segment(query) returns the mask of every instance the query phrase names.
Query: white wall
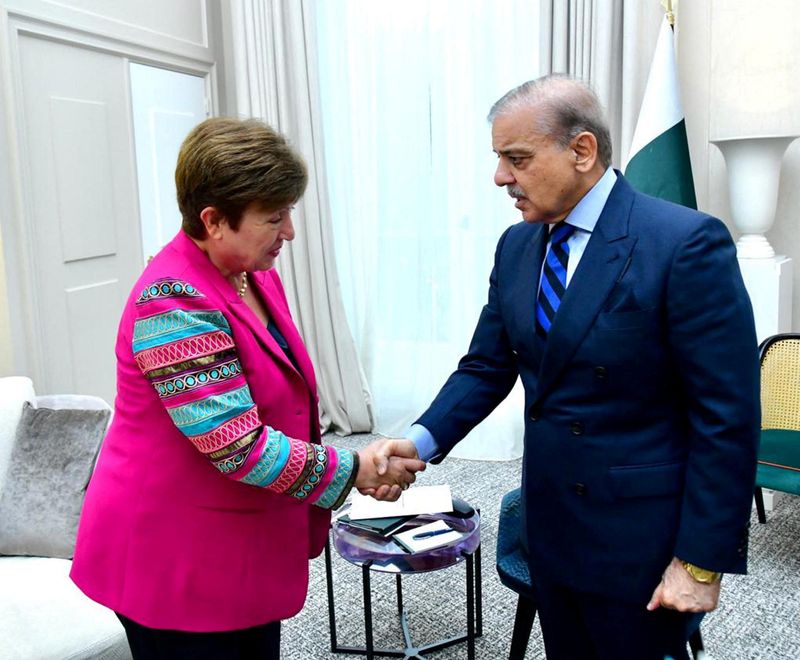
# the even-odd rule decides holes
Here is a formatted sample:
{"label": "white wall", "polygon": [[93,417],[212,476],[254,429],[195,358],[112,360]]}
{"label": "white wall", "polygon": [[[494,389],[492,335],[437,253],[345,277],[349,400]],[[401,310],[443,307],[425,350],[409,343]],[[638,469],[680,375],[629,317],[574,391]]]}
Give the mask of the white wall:
{"label": "white wall", "polygon": [[[758,3],[747,0],[710,0],[702,2],[683,0],[677,7],[677,46],[683,98],[699,207],[725,220],[735,237],[737,233],[730,220],[727,175],[724,160],[719,150],[708,141],[713,138],[753,135],[800,134],[800,21],[797,16],[797,0],[764,0]],[[794,259],[793,329],[800,330],[800,234],[797,230],[800,212],[800,139],[790,147],[784,157],[777,213],[773,228],[767,237],[777,252]]]}
{"label": "white wall", "polygon": [[[742,135],[759,130],[800,130],[800,107],[796,102],[800,80],[800,22],[797,18],[795,0],[711,0],[700,2],[685,0],[677,3],[677,42],[682,92],[699,205],[730,224],[725,165],[721,155],[708,139],[723,132]],[[0,0],[0,253],[0,375],[27,372],[30,362],[25,350],[29,319],[24,318],[27,270],[19,231],[25,224],[23,178],[19,158],[19,126],[14,91],[16,66],[12,38],[21,21],[44,32],[79,31],[102,45],[113,44],[118,50],[148,52],[154,62],[166,57],[176,68],[212,67],[218,87],[226,89],[219,26],[219,4],[212,0],[139,0],[135,3],[124,0]],[[791,146],[784,159],[776,221],[768,237],[778,252],[795,259],[794,329],[800,329],[800,184],[800,139]],[[218,110],[226,112],[226,94],[221,94]],[[795,98],[787,108],[781,99]]]}
{"label": "white wall", "polygon": [[2,236],[0,234],[0,376],[13,374],[11,344],[11,331],[8,313],[8,300],[4,267]]}
{"label": "white wall", "polygon": [[38,326],[36,303],[35,239],[31,234],[31,208],[37,192],[29,189],[30,173],[25,170],[31,165],[25,137],[26,119],[23,104],[19,39],[29,39],[59,42],[94,52],[106,53],[125,61],[130,60],[209,77],[211,84],[212,110],[217,114],[216,89],[222,81],[219,29],[219,3],[215,0],[71,0],[0,0],[0,375],[26,374],[39,381],[48,368],[36,343]]}

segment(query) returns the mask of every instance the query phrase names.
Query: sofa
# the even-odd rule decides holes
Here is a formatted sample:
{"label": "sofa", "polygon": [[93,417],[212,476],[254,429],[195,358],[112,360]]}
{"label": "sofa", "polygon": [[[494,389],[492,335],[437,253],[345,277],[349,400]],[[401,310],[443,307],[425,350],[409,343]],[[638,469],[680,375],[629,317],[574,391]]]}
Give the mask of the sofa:
{"label": "sofa", "polygon": [[[87,598],[69,578],[76,515],[110,415],[109,405],[97,397],[74,395],[36,396],[32,382],[24,377],[0,377],[0,660],[130,659],[131,655],[123,629],[113,612]],[[63,460],[32,450],[36,445],[22,445],[26,420],[35,419],[33,438],[55,452],[67,442],[65,433],[52,433],[52,438],[42,437],[53,417],[42,419],[51,412],[60,421],[73,419],[83,411],[103,411],[97,439],[80,460],[71,460],[75,453],[71,449]],[[68,521],[55,520],[35,498],[45,494],[57,517],[69,499],[60,490],[69,478],[76,482]],[[27,539],[17,539],[14,534],[24,528]],[[42,465],[37,473],[32,466],[36,458]]]}

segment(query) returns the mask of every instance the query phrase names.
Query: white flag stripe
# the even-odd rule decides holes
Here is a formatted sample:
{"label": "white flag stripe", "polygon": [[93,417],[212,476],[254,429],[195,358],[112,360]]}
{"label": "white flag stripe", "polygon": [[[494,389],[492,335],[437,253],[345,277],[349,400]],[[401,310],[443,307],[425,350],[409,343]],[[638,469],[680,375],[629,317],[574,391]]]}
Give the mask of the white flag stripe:
{"label": "white flag stripe", "polygon": [[680,91],[675,63],[673,32],[665,15],[660,30],[654,55],[638,120],[629,152],[623,168],[623,172],[634,155],[660,135],[668,130],[684,118],[680,102]]}

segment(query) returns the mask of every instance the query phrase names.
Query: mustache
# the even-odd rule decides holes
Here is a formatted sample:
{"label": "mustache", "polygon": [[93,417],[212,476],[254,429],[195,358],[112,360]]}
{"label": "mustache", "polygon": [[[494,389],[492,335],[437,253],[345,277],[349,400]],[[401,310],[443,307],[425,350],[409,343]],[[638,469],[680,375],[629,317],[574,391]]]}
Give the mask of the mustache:
{"label": "mustache", "polygon": [[520,188],[512,185],[507,185],[507,194],[512,197],[516,198],[525,197],[524,191]]}

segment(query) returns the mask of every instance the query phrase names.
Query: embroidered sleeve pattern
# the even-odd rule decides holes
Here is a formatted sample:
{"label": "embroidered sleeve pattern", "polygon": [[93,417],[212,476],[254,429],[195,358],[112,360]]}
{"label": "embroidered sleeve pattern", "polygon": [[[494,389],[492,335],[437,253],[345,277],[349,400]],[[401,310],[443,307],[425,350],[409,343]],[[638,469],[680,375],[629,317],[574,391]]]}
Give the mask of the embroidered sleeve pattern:
{"label": "embroidered sleeve pattern", "polygon": [[230,327],[221,311],[210,308],[208,299],[189,283],[173,279],[164,279],[153,283],[143,290],[136,302],[138,317],[134,325],[133,352],[137,365],[152,384],[175,425],[188,439],[222,474],[236,480],[328,508],[340,506],[354,483],[358,468],[357,456],[354,451],[309,443],[288,437],[280,431],[262,424],[241,367]]}

